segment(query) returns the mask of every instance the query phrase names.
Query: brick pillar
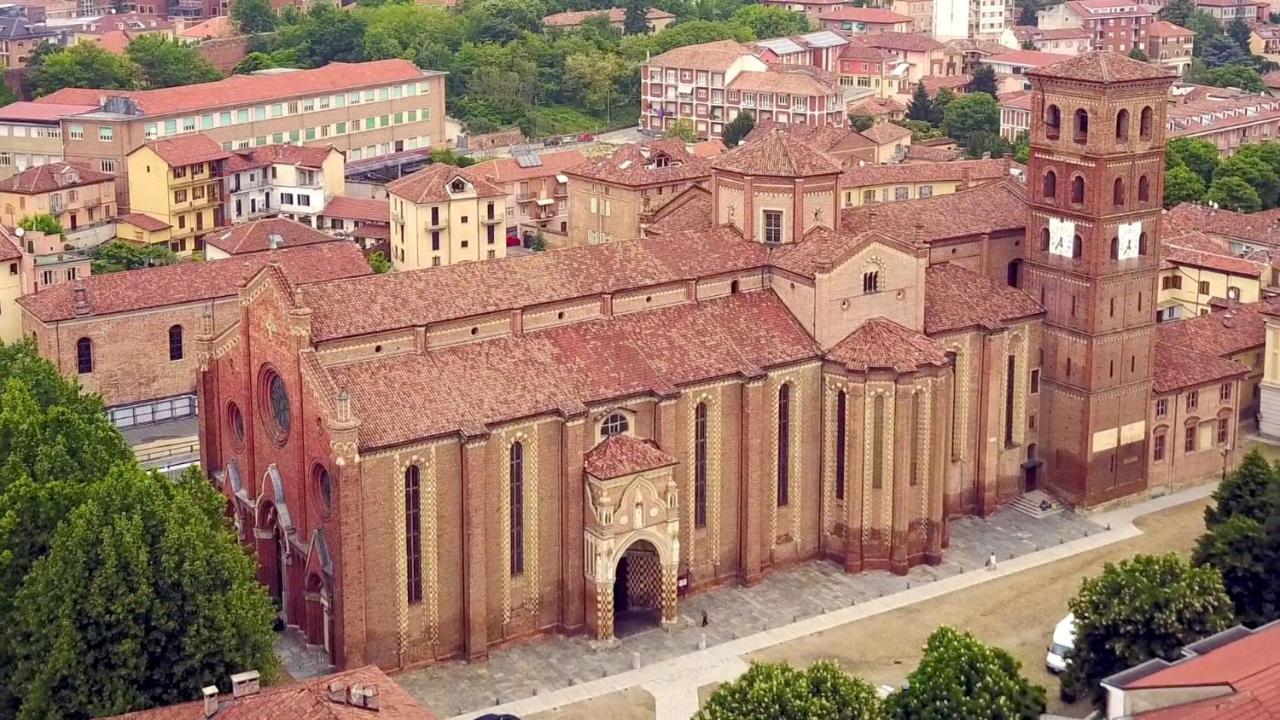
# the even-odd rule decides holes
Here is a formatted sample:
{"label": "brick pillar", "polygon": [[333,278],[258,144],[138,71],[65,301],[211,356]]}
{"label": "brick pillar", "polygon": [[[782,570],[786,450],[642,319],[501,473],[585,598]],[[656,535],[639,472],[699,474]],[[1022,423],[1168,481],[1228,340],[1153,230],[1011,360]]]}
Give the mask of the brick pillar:
{"label": "brick pillar", "polygon": [[767,414],[764,401],[763,379],[753,379],[742,386],[742,407],[740,453],[740,477],[742,517],[740,525],[741,531],[741,566],[739,572],[743,585],[752,585],[760,580],[762,571],[762,539],[765,529],[768,498],[765,498],[763,439],[767,429]]}
{"label": "brick pillar", "polygon": [[899,380],[894,397],[894,430],[891,448],[885,450],[893,456],[892,487],[885,500],[890,503],[891,527],[889,531],[889,559],[891,572],[905,575],[909,567],[909,516],[908,512],[912,441],[912,386]]}
{"label": "brick pillar", "polygon": [[486,588],[487,575],[486,556],[488,550],[485,529],[486,467],[487,437],[466,440],[462,452],[462,476],[464,547],[463,605],[464,611],[464,651],[468,661],[475,662],[487,660],[488,640],[487,636],[488,614]]}
{"label": "brick pillar", "polygon": [[1001,401],[1004,379],[1004,365],[1000,350],[1004,344],[1004,333],[983,336],[982,355],[978,374],[980,379],[977,445],[977,455],[975,463],[975,513],[984,518],[996,510],[999,468],[998,459],[1003,430],[1000,423]]}
{"label": "brick pillar", "polygon": [[864,494],[864,471],[865,385],[860,382],[849,387],[847,401],[848,418],[846,426],[847,444],[845,511],[844,566],[847,572],[855,573],[863,571],[863,527],[862,516],[864,505],[869,500]]}
{"label": "brick pillar", "polygon": [[947,443],[938,439],[950,437],[951,430],[949,420],[951,414],[949,409],[951,394],[950,383],[955,381],[945,375],[931,384],[931,411],[930,428],[942,430],[933,432],[934,440],[930,446],[929,470],[930,474],[927,498],[926,517],[928,521],[925,548],[925,563],[937,565],[942,561],[942,548],[946,545],[944,535],[946,524],[945,499],[945,488],[949,458]]}
{"label": "brick pillar", "polygon": [[561,427],[561,552],[562,564],[561,587],[561,624],[566,631],[575,631],[583,627],[587,609],[584,605],[586,600],[584,544],[585,482],[583,472],[584,432],[590,432],[590,424],[585,421],[585,415],[564,422]]}

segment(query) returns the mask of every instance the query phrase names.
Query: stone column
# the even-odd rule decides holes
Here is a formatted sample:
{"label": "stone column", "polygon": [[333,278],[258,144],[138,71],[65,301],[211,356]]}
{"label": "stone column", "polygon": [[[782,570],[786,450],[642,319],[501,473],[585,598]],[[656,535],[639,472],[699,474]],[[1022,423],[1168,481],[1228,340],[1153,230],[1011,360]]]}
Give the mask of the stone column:
{"label": "stone column", "polygon": [[561,623],[566,631],[571,632],[581,629],[585,621],[585,563],[591,559],[583,557],[585,506],[585,482],[583,472],[584,432],[590,432],[589,423],[585,423],[585,415],[564,421],[561,427],[561,546]]}
{"label": "stone column", "polygon": [[762,534],[767,524],[766,498],[761,496],[765,492],[763,447],[767,421],[767,413],[764,403],[764,378],[756,378],[741,386],[742,398],[742,413],[740,427],[740,481],[742,513],[740,527],[741,537],[740,541],[741,565],[739,570],[741,581],[744,585],[753,585],[760,580],[762,571]]}
{"label": "stone column", "polygon": [[462,509],[464,533],[463,565],[464,653],[469,662],[487,661],[488,640],[487,635],[488,620],[486,587],[487,577],[486,557],[488,550],[485,528],[486,468],[487,436],[467,440],[462,447]]}

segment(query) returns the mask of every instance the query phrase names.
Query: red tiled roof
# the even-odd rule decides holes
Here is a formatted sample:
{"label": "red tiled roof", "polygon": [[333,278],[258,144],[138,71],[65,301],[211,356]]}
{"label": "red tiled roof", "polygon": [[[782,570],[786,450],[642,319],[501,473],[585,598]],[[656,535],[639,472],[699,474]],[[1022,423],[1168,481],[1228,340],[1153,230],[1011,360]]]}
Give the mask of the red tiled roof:
{"label": "red tiled roof", "polygon": [[[1010,175],[1010,161],[1004,158],[937,163],[876,165],[872,164],[847,168],[840,177],[840,188],[853,188],[884,184],[973,180],[972,181],[999,179]],[[886,230],[892,233],[892,227]]]}
{"label": "red tiled roof", "polygon": [[908,129],[887,121],[882,121],[874,124],[866,130],[861,131],[861,135],[880,145],[891,143],[910,137],[912,132]]}
{"label": "red tiled roof", "polygon": [[819,21],[829,20],[834,21],[847,21],[874,24],[885,24],[912,23],[913,18],[881,8],[843,6],[818,16]]}
{"label": "red tiled roof", "polygon": [[185,38],[206,39],[231,36],[234,30],[228,16],[223,15],[213,17],[189,27],[177,34]]}
{"label": "red tiled roof", "polygon": [[331,153],[336,151],[332,145],[317,146],[313,145],[308,146],[288,144],[276,144],[231,151],[226,170],[231,172],[269,166],[273,164],[292,165],[305,168],[320,169]]}
{"label": "red tiled roof", "polygon": [[693,156],[703,159],[709,159],[724,153],[727,149],[721,140],[715,139],[713,140],[706,140],[695,143],[690,146],[689,150]]}
{"label": "red tiled roof", "polygon": [[0,226],[0,260],[5,262],[20,259],[23,255],[22,250],[18,244],[18,239],[12,234],[12,230],[6,227]]}
{"label": "red tiled roof", "polygon": [[90,111],[95,109],[97,105],[48,102],[43,101],[50,96],[46,96],[39,101],[28,102],[22,101],[11,103],[0,108],[0,120],[11,121],[21,121],[55,123],[62,117]]}
{"label": "red tiled roof", "polygon": [[9,192],[30,195],[50,192],[61,189],[77,187],[106,182],[114,182],[114,176],[94,170],[77,166],[66,162],[56,162],[43,165],[31,167],[24,171],[0,182],[0,192]]}
{"label": "red tiled roof", "polygon": [[126,223],[147,231],[158,231],[171,227],[171,225],[159,219],[140,213],[127,213],[116,217],[117,223]]}
{"label": "red tiled roof", "polygon": [[764,71],[744,71],[737,74],[726,87],[731,90],[752,92],[779,93],[820,97],[837,93],[839,88],[833,83],[828,83],[814,76],[818,73],[802,71],[786,66],[776,65]]}
{"label": "red tiled roof", "polygon": [[115,54],[124,54],[130,44],[133,40],[133,36],[129,31],[116,29],[111,29],[103,32],[97,35],[97,44],[104,49]]}
{"label": "red tiled roof", "polygon": [[752,175],[799,177],[836,174],[840,172],[841,165],[839,161],[782,129],[774,128],[769,132],[713,159],[711,164],[714,169]]}
{"label": "red tiled roof", "polygon": [[1147,25],[1147,33],[1149,37],[1194,37],[1194,32],[1186,28],[1164,20],[1159,20]]}
{"label": "red tiled roof", "polygon": [[814,149],[826,152],[856,131],[846,128],[821,125],[786,123],[780,123],[769,120],[762,120],[757,123],[745,139],[748,144],[764,138],[775,131],[780,131],[790,135],[801,143]]}
{"label": "red tiled roof", "polygon": [[[671,393],[677,386],[748,374],[817,357],[818,349],[778,297],[769,291],[758,291],[580,323],[411,354],[384,357],[327,368],[335,388],[351,392],[363,447],[381,447],[551,412],[578,412],[591,403],[640,395]],[[404,388],[388,403],[386,387]],[[452,377],[456,382],[440,383],[431,378]],[[496,261],[471,264],[491,269]]]}
{"label": "red tiled roof", "polygon": [[33,102],[39,104],[74,105],[89,106],[90,110],[99,108],[107,95],[117,92],[105,90],[85,88],[63,88],[47,95],[37,98]]}
{"label": "red tiled roof", "polygon": [[723,40],[707,43],[678,47],[649,59],[645,64],[650,67],[663,67],[697,69],[723,72],[744,56],[753,55],[748,47],[734,40]]}
{"label": "red tiled roof", "polygon": [[1171,244],[1164,252],[1164,261],[1171,264],[1198,267],[1255,279],[1260,277],[1265,265],[1261,263],[1230,255],[1208,252],[1202,250],[1180,247]]}
{"label": "red tiled roof", "polygon": [[34,317],[46,323],[77,318],[75,296],[78,289],[85,290],[90,313],[97,316],[210,300],[234,296],[241,281],[270,262],[279,262],[286,277],[295,285],[371,274],[372,270],[355,244],[334,242],[244,255],[226,259],[202,262],[182,262],[173,265],[89,276],[73,282],[60,283],[19,299],[19,304]]}
{"label": "red tiled roof", "polygon": [[[1188,318],[1180,321],[1157,324],[1157,341],[1198,352],[1225,357],[1249,350],[1262,347],[1265,343],[1265,322],[1263,316],[1273,307],[1269,302],[1236,303],[1228,309]],[[1157,357],[1157,365],[1163,361]]]}
{"label": "red tiled roof", "polygon": [[913,144],[907,148],[906,159],[924,162],[950,162],[963,158],[964,152],[958,148],[930,146],[919,144]]}
{"label": "red tiled roof", "polygon": [[1280,88],[1280,71],[1273,71],[1262,76],[1265,86],[1271,89],[1276,89]]}
{"label": "red tiled roof", "polygon": [[144,145],[152,150],[162,159],[172,167],[182,166],[228,158],[229,154],[219,144],[204,134],[195,133],[187,135],[179,135],[174,137],[147,141]]}
{"label": "red tiled roof", "polygon": [[1030,67],[1040,67],[1073,57],[1067,55],[1023,49],[987,57],[983,62],[1025,66]]}
{"label": "red tiled roof", "polygon": [[1017,231],[1025,228],[1027,213],[1025,190],[1013,179],[1003,179],[958,192],[919,200],[864,206],[843,210],[843,227],[850,231],[877,230],[905,242],[916,243],[931,243],[992,233]]}
{"label": "red tiled roof", "polygon": [[[606,16],[611,23],[621,23],[625,21],[626,9],[618,7],[599,10],[571,11],[556,13],[545,17],[541,20],[545,26],[560,27],[574,27],[580,25],[587,19],[597,16]],[[655,8],[650,8],[645,15],[649,21],[676,18],[674,14]]]}
{"label": "red tiled roof", "polygon": [[1157,333],[1156,360],[1153,375],[1153,392],[1164,393],[1183,388],[1197,387],[1247,373],[1249,369],[1242,364],[1220,357],[1215,354],[1189,349],[1174,343],[1165,342],[1162,335]]}
{"label": "red tiled roof", "polygon": [[1040,315],[1045,310],[1027,294],[1016,288],[1000,285],[985,277],[950,263],[929,265],[926,271],[924,330],[928,335],[975,327],[990,329],[1003,328],[1007,322]]}
{"label": "red tiled roof", "polygon": [[893,321],[878,316],[866,321],[827,353],[828,359],[844,364],[847,369],[858,372],[874,369],[890,369],[900,372],[910,372],[927,365],[942,366],[947,363],[946,353],[938,343]]}
{"label": "red tiled roof", "polygon": [[710,191],[700,185],[694,185],[677,194],[669,196],[668,200],[660,206],[650,209],[651,222],[645,228],[646,236],[681,232],[712,227],[713,221],[713,208]]}
{"label": "red tiled roof", "polygon": [[1173,80],[1178,75],[1169,68],[1134,59],[1121,54],[1108,51],[1093,51],[1066,59],[1059,62],[1033,69],[1027,74],[1032,77],[1053,78],[1103,83],[1166,79]]}
{"label": "red tiled roof", "polygon": [[470,170],[498,183],[516,182],[555,175],[583,162],[585,157],[579,149],[558,151],[537,154],[541,164],[529,167],[522,167],[513,157],[496,158],[471,166]]}
{"label": "red tiled roof", "polygon": [[[709,176],[711,167],[708,162],[689,153],[680,140],[655,140],[647,143],[623,145],[611,155],[588,160],[565,170],[565,174],[619,185],[635,187],[670,184],[700,180]],[[669,160],[669,165],[651,168],[650,164],[658,154],[665,155]]]}
{"label": "red tiled roof", "polygon": [[622,434],[608,437],[593,448],[584,456],[584,471],[598,479],[611,479],[674,465],[678,462],[675,458],[663,451],[654,442]]}
{"label": "red tiled roof", "polygon": [[435,163],[410,175],[398,179],[386,185],[388,192],[404,198],[416,204],[446,202],[451,198],[447,187],[456,179],[460,178],[472,186],[477,196],[483,198],[502,197],[506,195],[505,190],[468,168],[461,168],[442,163]]}
{"label": "red tiled roof", "polygon": [[237,224],[223,231],[216,231],[204,237],[206,243],[231,255],[259,252],[271,249],[272,235],[279,237],[276,249],[337,241],[335,237],[293,220],[285,218],[268,218]]}
{"label": "red tiled roof", "polygon": [[1187,203],[1183,203],[1168,211],[1162,218],[1162,226],[1168,232],[1194,230],[1272,246],[1280,245],[1280,209],[1276,209],[1254,213],[1242,213]]}
{"label": "red tiled roof", "polygon": [[[258,694],[236,699],[223,694],[215,717],[219,720],[370,720],[434,720],[434,716],[414,700],[411,695],[377,667],[369,666],[294,683],[263,688]],[[115,716],[106,720],[205,720],[202,700]],[[332,683],[340,683],[343,689],[356,685],[376,689],[378,705],[377,711],[352,706],[343,700],[331,699],[329,692]]]}
{"label": "red tiled roof", "polygon": [[850,106],[850,111],[858,111],[875,116],[882,115],[891,115],[904,113],[906,109],[904,105],[891,98],[878,98],[872,97],[857,102]]}
{"label": "red tiled roof", "polygon": [[387,199],[380,200],[350,197],[342,195],[337,195],[332,198],[325,207],[321,215],[327,218],[335,218],[355,220],[386,225],[390,223],[390,205]]}
{"label": "red tiled roof", "polygon": [[885,32],[862,35],[859,39],[867,45],[872,47],[913,52],[926,52],[942,48],[943,44],[926,34],[918,33]]}

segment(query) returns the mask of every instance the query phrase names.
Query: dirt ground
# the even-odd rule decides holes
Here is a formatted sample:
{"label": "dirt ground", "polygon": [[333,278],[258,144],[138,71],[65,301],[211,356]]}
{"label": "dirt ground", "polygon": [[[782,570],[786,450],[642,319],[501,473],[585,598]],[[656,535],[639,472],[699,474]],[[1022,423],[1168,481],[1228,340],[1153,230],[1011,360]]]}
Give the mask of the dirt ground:
{"label": "dirt ground", "polygon": [[1025,675],[1048,690],[1049,711],[1083,718],[1090,709],[1083,704],[1066,705],[1057,698],[1058,679],[1047,672],[1042,661],[1054,626],[1067,612],[1066,600],[1075,594],[1083,577],[1098,574],[1104,565],[1136,554],[1175,551],[1188,555],[1203,527],[1203,511],[1208,501],[1196,501],[1137,519],[1136,523],[1144,534],[1115,544],[811,636],[763,650],[748,658],[769,661],[784,660],[803,667],[820,658],[836,659],[845,670],[876,684],[899,685],[920,660],[920,650],[928,636],[939,624],[949,624],[974,633],[980,640],[1007,649],[1022,663]]}
{"label": "dirt ground", "polygon": [[651,694],[639,687],[613,693],[563,707],[527,716],[526,720],[652,720],[655,716],[655,703]]}

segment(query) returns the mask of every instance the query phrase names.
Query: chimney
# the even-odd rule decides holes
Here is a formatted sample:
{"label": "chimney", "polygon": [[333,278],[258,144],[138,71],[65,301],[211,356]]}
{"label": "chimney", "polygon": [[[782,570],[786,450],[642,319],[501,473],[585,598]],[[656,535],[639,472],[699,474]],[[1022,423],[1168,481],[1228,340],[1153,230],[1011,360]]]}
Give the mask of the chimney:
{"label": "chimney", "polygon": [[92,310],[87,297],[87,291],[82,282],[78,282],[73,290],[73,312],[75,316],[79,317],[91,314]]}
{"label": "chimney", "polygon": [[250,696],[258,694],[260,687],[260,673],[254,670],[244,672],[231,675],[232,693],[233,698],[238,698]]}
{"label": "chimney", "polygon": [[269,249],[277,249],[283,245],[283,237],[277,233],[272,233],[268,235],[268,243]]}
{"label": "chimney", "polygon": [[203,714],[205,718],[209,718],[216,714],[218,707],[218,689],[215,684],[202,688],[203,704]]}
{"label": "chimney", "polygon": [[358,683],[353,683],[349,689],[348,703],[350,706],[372,710],[379,710],[378,697],[378,692],[376,686],[364,686]]}

